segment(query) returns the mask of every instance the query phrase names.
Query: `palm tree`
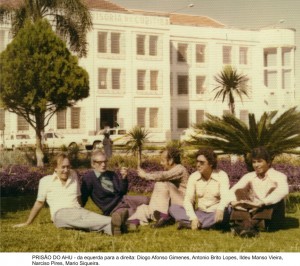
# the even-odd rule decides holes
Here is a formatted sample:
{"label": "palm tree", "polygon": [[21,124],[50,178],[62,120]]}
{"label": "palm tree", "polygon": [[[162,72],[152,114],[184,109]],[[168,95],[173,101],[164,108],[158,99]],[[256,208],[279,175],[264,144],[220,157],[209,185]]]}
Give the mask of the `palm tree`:
{"label": "palm tree", "polygon": [[61,36],[61,38],[68,41],[71,50],[75,52],[80,56],[86,56],[87,52],[87,48],[86,33],[92,28],[92,21],[90,13],[84,1],[78,0],[18,0],[14,1],[6,0],[0,0],[0,24],[10,21],[12,25],[12,33],[14,37],[18,33],[20,29],[24,27],[26,19],[29,19],[35,22],[42,18],[47,18],[55,28],[57,33]]}
{"label": "palm tree", "polygon": [[222,96],[222,102],[224,102],[225,98],[228,98],[228,104],[230,112],[234,115],[235,113],[235,103],[234,94],[237,94],[240,98],[242,102],[242,96],[243,94],[247,96],[248,96],[247,89],[247,85],[246,85],[248,80],[247,76],[242,74],[238,73],[236,69],[229,65],[226,65],[220,73],[213,77],[218,84],[219,85],[215,87],[213,91],[217,91],[216,96],[215,94],[214,100]]}
{"label": "palm tree", "polygon": [[133,153],[137,153],[138,157],[138,165],[139,167],[141,163],[142,151],[143,146],[148,139],[149,132],[146,129],[139,126],[134,126],[127,135],[128,137],[129,135],[129,140],[126,145],[127,146],[127,150],[133,152]]}
{"label": "palm tree", "polygon": [[288,110],[276,118],[278,111],[266,112],[262,115],[259,121],[256,121],[254,114],[249,114],[249,123],[248,125],[231,114],[224,115],[222,118],[208,114],[207,115],[208,120],[203,123],[194,125],[194,129],[199,134],[192,136],[190,143],[198,147],[210,147],[225,154],[235,154],[244,156],[244,158],[248,166],[252,166],[248,157],[252,149],[259,146],[265,146],[269,151],[273,159],[277,155],[284,153],[299,154],[300,140],[300,113],[295,107]]}

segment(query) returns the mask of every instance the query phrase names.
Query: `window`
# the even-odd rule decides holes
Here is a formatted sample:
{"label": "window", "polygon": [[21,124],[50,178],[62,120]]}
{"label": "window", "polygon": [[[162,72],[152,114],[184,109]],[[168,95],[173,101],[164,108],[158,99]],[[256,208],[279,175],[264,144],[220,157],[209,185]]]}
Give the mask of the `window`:
{"label": "window", "polygon": [[177,128],[179,129],[188,128],[189,124],[188,119],[188,110],[177,110]]}
{"label": "window", "polygon": [[170,95],[173,95],[173,73],[170,73]]}
{"label": "window", "polygon": [[264,74],[264,85],[269,88],[274,90],[275,89],[277,88],[277,71],[268,71],[266,70]]}
{"label": "window", "polygon": [[287,89],[287,90],[292,88],[292,74],[291,70],[282,70],[282,89]]}
{"label": "window", "polygon": [[223,110],[223,115],[230,115],[231,114],[230,110]]}
{"label": "window", "polygon": [[240,47],[239,52],[239,64],[243,65],[247,65],[248,63],[248,48],[244,47]]}
{"label": "window", "polygon": [[98,88],[101,89],[107,89],[107,69],[101,68],[99,68],[98,79],[99,85],[98,83]]}
{"label": "window", "polygon": [[158,90],[158,71],[150,71],[150,90]]}
{"label": "window", "polygon": [[282,66],[291,66],[291,57],[292,49],[290,48],[282,48]]}
{"label": "window", "polygon": [[241,119],[244,123],[248,124],[248,110],[240,110],[240,121]]}
{"label": "window", "polygon": [[204,85],[206,77],[204,76],[196,76],[196,94],[203,94],[205,91]]}
{"label": "window", "polygon": [[264,49],[264,66],[267,67],[272,66],[276,66],[277,64],[277,52],[276,48],[267,48],[269,49]]}
{"label": "window", "polygon": [[149,55],[152,56],[157,56],[157,49],[158,37],[156,36],[150,36],[149,39]]}
{"label": "window", "polygon": [[196,123],[199,124],[204,122],[204,113],[205,115],[204,110],[196,110]]}
{"label": "window", "polygon": [[72,107],[71,110],[71,128],[74,129],[79,129],[80,127],[80,112],[81,108],[79,107]]}
{"label": "window", "polygon": [[204,63],[205,61],[205,45],[197,44],[196,45],[196,62],[199,63]]}
{"label": "window", "polygon": [[150,115],[150,120],[149,127],[152,128],[158,128],[158,108],[150,108],[150,113],[149,117]]}
{"label": "window", "polygon": [[137,125],[141,127],[145,127],[146,125],[146,121],[145,123],[146,117],[146,108],[137,108]]}
{"label": "window", "polygon": [[177,60],[179,62],[187,62],[187,46],[188,48],[187,44],[183,44],[179,43],[178,45]]}
{"label": "window", "polygon": [[18,115],[17,118],[17,127],[18,131],[30,130],[29,129],[29,124],[25,119],[23,116]]}
{"label": "window", "polygon": [[137,89],[140,90],[145,90],[145,81],[146,71],[144,70],[138,70],[137,76],[138,74],[137,81]]}
{"label": "window", "polygon": [[120,53],[120,33],[111,33],[111,53],[118,54]]}
{"label": "window", "polygon": [[2,52],[5,48],[5,37],[4,39],[5,35],[5,31],[4,30],[0,30],[0,52]]}
{"label": "window", "polygon": [[66,110],[62,110],[60,111],[59,111],[56,113],[57,117],[57,129],[66,129]]}
{"label": "window", "polygon": [[119,90],[120,88],[120,84],[121,70],[119,69],[112,69],[112,89],[115,90]]}
{"label": "window", "polygon": [[0,109],[0,130],[4,130],[5,128],[5,110],[4,109]]}
{"label": "window", "polygon": [[223,46],[223,64],[231,64],[231,47],[229,46]]}
{"label": "window", "polygon": [[140,55],[145,55],[145,35],[137,35],[137,54]]}
{"label": "window", "polygon": [[187,95],[188,93],[188,76],[186,75],[178,75],[177,79],[178,81],[178,95]]}
{"label": "window", "polygon": [[98,32],[98,52],[101,53],[107,53],[107,33],[105,32]]}
{"label": "window", "polygon": [[171,65],[173,61],[173,46],[171,42],[170,43],[170,61]]}

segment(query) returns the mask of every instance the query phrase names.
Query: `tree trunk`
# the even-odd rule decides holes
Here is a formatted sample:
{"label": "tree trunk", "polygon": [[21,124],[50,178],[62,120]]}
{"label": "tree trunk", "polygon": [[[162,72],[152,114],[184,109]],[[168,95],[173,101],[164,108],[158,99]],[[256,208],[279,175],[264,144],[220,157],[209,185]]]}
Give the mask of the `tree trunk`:
{"label": "tree trunk", "polygon": [[36,129],[35,127],[36,135],[36,150],[37,166],[42,167],[44,166],[44,156],[42,142],[42,133],[44,130],[44,122],[45,114],[43,113],[37,113],[35,114],[36,124]]}
{"label": "tree trunk", "polygon": [[42,147],[42,143],[41,132],[36,132],[36,152],[37,166],[39,167],[43,167],[44,165],[44,155]]}
{"label": "tree trunk", "polygon": [[140,146],[138,149],[138,163],[137,161],[138,167],[141,167],[142,155],[142,149]]}

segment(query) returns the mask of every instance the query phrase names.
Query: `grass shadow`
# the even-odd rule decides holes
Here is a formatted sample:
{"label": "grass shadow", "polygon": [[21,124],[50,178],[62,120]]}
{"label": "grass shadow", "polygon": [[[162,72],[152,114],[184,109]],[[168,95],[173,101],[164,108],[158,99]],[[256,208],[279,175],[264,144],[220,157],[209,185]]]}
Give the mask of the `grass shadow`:
{"label": "grass shadow", "polygon": [[17,197],[2,197],[0,198],[1,202],[1,219],[5,219],[8,212],[16,212],[31,209],[36,199],[36,196],[19,196]]}
{"label": "grass shadow", "polygon": [[285,217],[284,221],[281,226],[280,229],[281,230],[286,230],[295,228],[299,228],[299,219],[292,217]]}

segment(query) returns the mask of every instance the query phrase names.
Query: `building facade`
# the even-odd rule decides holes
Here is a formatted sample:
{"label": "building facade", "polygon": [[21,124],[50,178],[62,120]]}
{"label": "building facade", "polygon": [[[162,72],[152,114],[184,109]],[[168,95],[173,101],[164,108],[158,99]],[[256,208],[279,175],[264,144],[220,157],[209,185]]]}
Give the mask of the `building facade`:
{"label": "building facade", "polygon": [[[249,112],[260,116],[264,111],[285,110],[295,105],[295,58],[295,33],[293,29],[276,28],[256,30],[250,30],[230,28],[210,18],[179,14],[168,14],[126,9],[105,1],[88,1],[93,19],[93,29],[88,34],[88,56],[79,60],[80,64],[88,71],[90,79],[90,97],[79,102],[74,107],[58,113],[53,118],[48,128],[79,137],[95,134],[98,130],[107,126],[113,127],[117,125],[128,130],[137,125],[147,128],[151,132],[150,139],[154,141],[165,141],[179,138],[183,130],[195,123],[202,123],[205,119],[205,112],[220,116],[229,111],[227,102],[220,99],[214,100],[216,83],[214,77],[226,65],[233,65],[239,72],[248,76],[249,97],[236,98],[236,115],[246,122]],[[32,132],[28,124],[21,118],[0,108],[0,119],[5,126],[4,135],[19,131]],[[8,25],[0,25],[0,51],[4,50],[11,39]]]}

